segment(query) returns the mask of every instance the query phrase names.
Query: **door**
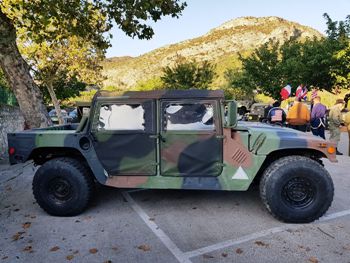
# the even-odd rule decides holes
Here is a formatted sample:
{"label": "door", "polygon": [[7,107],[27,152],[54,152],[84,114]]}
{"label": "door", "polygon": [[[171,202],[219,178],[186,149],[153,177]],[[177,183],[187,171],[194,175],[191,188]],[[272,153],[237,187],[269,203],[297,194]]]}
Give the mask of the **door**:
{"label": "door", "polygon": [[176,101],[166,100],[161,102],[160,147],[160,170],[162,176],[219,176],[222,170],[222,151],[223,139],[221,125],[221,119],[218,102],[214,100],[200,100]]}
{"label": "door", "polygon": [[156,159],[157,154],[156,149],[156,140],[155,101],[151,100],[143,101],[132,101],[128,100],[127,102],[120,101],[112,102],[97,102],[95,108],[94,121],[92,125],[92,135],[94,139],[94,147],[99,160],[108,174],[112,176],[125,175],[156,175],[157,168]]}

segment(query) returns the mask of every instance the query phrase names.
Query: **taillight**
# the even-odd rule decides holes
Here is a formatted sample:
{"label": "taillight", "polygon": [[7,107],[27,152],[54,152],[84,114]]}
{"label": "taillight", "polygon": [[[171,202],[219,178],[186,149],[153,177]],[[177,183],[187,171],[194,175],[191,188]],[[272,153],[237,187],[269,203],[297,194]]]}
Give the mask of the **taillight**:
{"label": "taillight", "polygon": [[10,147],[8,153],[9,151],[9,155],[13,155],[15,152],[15,148],[14,147]]}

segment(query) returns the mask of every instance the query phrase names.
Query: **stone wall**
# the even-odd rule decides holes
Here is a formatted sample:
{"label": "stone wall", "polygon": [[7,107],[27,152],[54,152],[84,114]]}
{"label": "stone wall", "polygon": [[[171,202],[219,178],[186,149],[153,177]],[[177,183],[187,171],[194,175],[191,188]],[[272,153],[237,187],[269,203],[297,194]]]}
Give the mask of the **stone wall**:
{"label": "stone wall", "polygon": [[7,157],[7,133],[12,132],[19,131],[23,130],[24,126],[24,119],[18,107],[16,107],[5,105],[1,105],[0,103],[0,159],[8,158]]}

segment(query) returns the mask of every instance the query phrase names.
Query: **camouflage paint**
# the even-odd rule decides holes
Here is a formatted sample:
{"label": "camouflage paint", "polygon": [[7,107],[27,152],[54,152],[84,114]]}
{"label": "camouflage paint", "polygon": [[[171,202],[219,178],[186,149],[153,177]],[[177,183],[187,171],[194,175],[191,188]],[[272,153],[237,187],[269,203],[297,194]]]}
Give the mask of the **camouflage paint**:
{"label": "camouflage paint", "polygon": [[[205,91],[192,90],[184,91],[127,92],[121,95],[107,92],[100,92],[96,94],[93,101],[88,124],[81,132],[76,132],[75,127],[68,125],[45,129],[36,129],[8,135],[9,147],[14,147],[17,152],[9,157],[12,164],[28,160],[32,151],[39,148],[51,148],[74,149],[80,152],[87,162],[97,180],[102,184],[124,188],[196,189],[229,190],[246,190],[254,179],[267,156],[274,151],[288,149],[308,150],[312,149],[321,153],[332,162],[336,162],[336,156],[327,152],[327,147],[336,145],[320,138],[290,129],[255,123],[239,123],[236,128],[223,128],[222,104],[224,99],[222,91]],[[100,154],[103,148],[99,149],[99,143],[106,143],[106,148],[110,143],[120,140],[123,144],[123,139],[116,133],[97,134],[95,129],[98,118],[98,105],[105,103],[122,102],[127,103],[131,100],[144,103],[152,101],[152,125],[146,132],[140,140],[151,140],[151,146],[145,149],[144,145],[130,147],[126,143],[123,147],[124,152],[119,152],[118,159],[112,149],[107,152],[113,156],[110,161],[115,169],[108,169]],[[168,132],[162,131],[160,117],[161,108],[160,99],[181,101],[186,99],[188,101],[209,100],[216,101],[215,124],[217,128],[215,132],[175,131]],[[91,146],[86,149],[81,147],[81,140],[88,140]],[[207,174],[185,174],[189,171],[203,171]],[[138,135],[130,136],[126,141],[135,139]]]}

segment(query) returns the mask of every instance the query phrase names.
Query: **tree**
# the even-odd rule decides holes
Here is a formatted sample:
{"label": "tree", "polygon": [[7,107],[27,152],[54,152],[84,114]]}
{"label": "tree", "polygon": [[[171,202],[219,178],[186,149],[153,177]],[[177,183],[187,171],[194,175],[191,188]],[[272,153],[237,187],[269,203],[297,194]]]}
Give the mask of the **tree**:
{"label": "tree", "polygon": [[[18,34],[20,50],[23,55],[30,64],[33,69],[35,80],[40,83],[40,87],[46,87],[50,96],[56,111],[60,124],[64,123],[60,108],[60,104],[55,91],[62,95],[62,93],[76,95],[76,88],[82,87],[82,85],[74,85],[81,81],[92,84],[98,83],[102,80],[101,71],[101,63],[104,57],[104,52],[100,50],[92,43],[79,37],[73,36],[63,40],[61,39],[53,41],[46,41],[39,44],[32,42],[28,39],[26,34]],[[66,89],[65,93],[62,89]]]}
{"label": "tree", "polygon": [[100,1],[96,0],[72,0],[68,2],[64,0],[39,0],[35,1],[25,0],[3,0],[0,4],[0,65],[5,74],[7,80],[15,94],[28,126],[33,127],[46,126],[48,122],[48,116],[42,101],[42,96],[30,73],[30,68],[19,52],[16,42],[17,34],[16,30],[23,29],[28,35],[29,40],[38,44],[49,41],[66,40],[73,36],[79,37],[92,43],[101,50],[106,50],[109,46],[109,39],[105,33],[111,29],[114,23],[129,36],[148,39],[152,37],[154,33],[147,21],[158,21],[163,16],[170,15],[174,17],[178,17],[187,4],[176,0],[163,0],[155,1],[141,0],[136,2],[132,0],[117,1],[113,0]]}
{"label": "tree", "polygon": [[193,88],[202,89],[208,89],[213,80],[215,76],[215,66],[210,63],[206,61],[200,64],[193,61],[188,62],[177,62],[174,67],[167,67],[163,68],[163,75],[161,78],[165,89],[189,89]]}
{"label": "tree", "polygon": [[346,81],[349,70],[348,66],[349,58],[346,54],[349,41],[350,27],[350,16],[344,21],[332,21],[326,13],[324,16],[327,20],[328,29],[326,38],[318,39],[307,39],[302,42],[295,36],[282,44],[272,40],[255,49],[251,55],[247,57],[239,56],[242,63],[242,72],[228,73],[228,84],[234,87],[243,82],[245,89],[251,90],[256,89],[276,99],[280,98],[280,91],[282,87],[288,84],[295,88],[301,83],[316,86],[322,89],[332,92],[334,87],[341,83],[345,88],[347,81]]}
{"label": "tree", "polygon": [[225,96],[228,100],[233,98],[237,100],[253,99],[254,95],[254,89],[255,85],[249,77],[250,76],[243,71],[241,71],[230,69],[229,69],[223,74],[225,75],[225,79],[227,84],[223,87],[224,93],[225,91]]}
{"label": "tree", "polygon": [[332,68],[331,74],[335,79],[337,85],[344,88],[350,88],[350,41],[349,41],[347,46],[343,49],[337,52],[334,56],[337,62],[336,66]]}
{"label": "tree", "polygon": [[[62,101],[65,100],[79,96],[81,92],[86,90],[87,84],[78,80],[76,77],[69,77],[68,78],[66,74],[62,74],[60,75],[56,75],[55,80],[53,83],[53,89],[56,96],[58,100]],[[52,102],[52,99],[49,92],[47,87],[43,84],[39,84],[39,87],[43,95],[44,102],[47,104]]]}

